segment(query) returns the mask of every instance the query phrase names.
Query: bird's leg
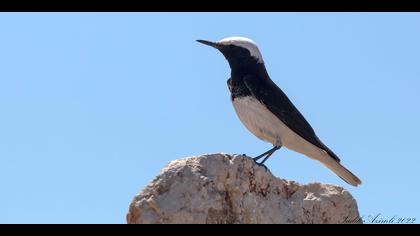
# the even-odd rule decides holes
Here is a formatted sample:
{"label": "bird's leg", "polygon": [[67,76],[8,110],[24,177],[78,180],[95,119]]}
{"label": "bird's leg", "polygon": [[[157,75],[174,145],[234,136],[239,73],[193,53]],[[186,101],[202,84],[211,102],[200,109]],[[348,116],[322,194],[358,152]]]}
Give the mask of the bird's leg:
{"label": "bird's leg", "polygon": [[262,162],[259,163],[259,165],[263,165],[264,163],[273,153],[281,148],[281,146],[279,147],[275,147],[275,149],[264,158]]}
{"label": "bird's leg", "polygon": [[[256,157],[252,159],[256,162],[263,157],[267,156],[268,154],[268,157],[277,150],[281,148],[280,147],[274,146],[273,148]],[[263,162],[267,159],[266,157]]]}
{"label": "bird's leg", "polygon": [[[265,153],[267,153],[265,158],[264,158],[262,162],[259,163],[254,160],[258,166],[264,167],[266,170],[267,172],[268,170],[268,169],[264,164],[265,161],[276,151],[281,148],[281,146],[277,147],[278,146],[275,146],[267,152]],[[261,158],[259,155],[258,159]]]}
{"label": "bird's leg", "polygon": [[274,148],[273,148],[269,150],[256,157],[252,158],[256,163],[257,161],[265,156],[271,152]]}

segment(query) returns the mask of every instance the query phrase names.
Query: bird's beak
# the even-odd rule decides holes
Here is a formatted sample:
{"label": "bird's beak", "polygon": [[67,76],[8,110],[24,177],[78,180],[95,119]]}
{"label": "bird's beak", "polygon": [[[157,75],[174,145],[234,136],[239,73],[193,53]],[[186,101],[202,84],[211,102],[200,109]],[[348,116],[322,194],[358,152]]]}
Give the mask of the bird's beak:
{"label": "bird's beak", "polygon": [[218,43],[205,40],[196,40],[197,42],[213,47],[217,49],[221,48],[220,47],[220,43],[219,45]]}

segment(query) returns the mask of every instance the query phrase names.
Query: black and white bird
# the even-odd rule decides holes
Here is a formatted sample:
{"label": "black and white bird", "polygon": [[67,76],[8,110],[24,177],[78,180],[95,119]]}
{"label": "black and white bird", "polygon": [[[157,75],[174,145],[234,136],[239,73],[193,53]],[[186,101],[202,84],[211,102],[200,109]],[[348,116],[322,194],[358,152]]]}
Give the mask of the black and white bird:
{"label": "black and white bird", "polygon": [[285,94],[270,78],[266,70],[262,56],[257,46],[252,40],[242,37],[229,37],[216,42],[201,40],[196,40],[199,42],[217,49],[222,53],[229,63],[231,70],[231,78],[227,80],[228,87],[231,93],[231,100],[235,110],[239,118],[249,131],[259,138],[272,144],[273,148],[254,158],[254,161],[264,158],[259,164],[261,165],[277,150],[283,146],[314,159],[319,161],[335,173],[350,185],[357,186],[361,184],[361,180],[342,165],[341,166],[339,157],[324,144],[319,139],[310,125]]}

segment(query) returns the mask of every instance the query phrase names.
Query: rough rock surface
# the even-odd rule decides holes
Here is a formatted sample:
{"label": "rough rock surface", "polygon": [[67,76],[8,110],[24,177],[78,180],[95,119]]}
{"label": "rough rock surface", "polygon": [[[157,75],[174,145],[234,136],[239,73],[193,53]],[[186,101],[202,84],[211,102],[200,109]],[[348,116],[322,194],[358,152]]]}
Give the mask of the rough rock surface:
{"label": "rough rock surface", "polygon": [[130,206],[127,218],[127,223],[344,223],[359,218],[356,200],[346,190],[341,187],[333,185],[316,183],[301,185],[293,181],[289,181],[277,178],[264,168],[255,164],[251,158],[239,155],[216,154],[205,155],[172,161],[161,172],[145,189],[136,196]]}

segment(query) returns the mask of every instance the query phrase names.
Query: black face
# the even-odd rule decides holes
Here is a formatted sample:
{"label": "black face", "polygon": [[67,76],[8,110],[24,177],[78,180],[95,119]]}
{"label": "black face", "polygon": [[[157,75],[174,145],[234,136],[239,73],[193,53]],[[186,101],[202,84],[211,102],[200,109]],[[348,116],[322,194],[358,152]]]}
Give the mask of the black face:
{"label": "black face", "polygon": [[252,56],[251,55],[249,50],[245,48],[240,47],[233,45],[222,45],[217,48],[222,52],[222,53],[228,61],[232,69],[238,69],[251,68],[258,64],[258,59]]}
{"label": "black face", "polygon": [[243,69],[241,70],[254,68],[258,63],[258,59],[254,57],[252,57],[249,50],[238,46],[232,45],[226,45],[208,41],[204,40],[197,40],[197,41],[206,45],[208,45],[217,49],[223,54],[228,61],[230,66],[232,70],[239,69]]}
{"label": "black face", "polygon": [[242,78],[247,75],[257,75],[263,77],[269,77],[265,67],[264,63],[260,63],[257,58],[253,57],[248,49],[241,47],[233,45],[226,45],[208,41],[202,40],[196,40],[199,42],[217,49],[223,54],[228,61],[231,69],[231,76],[232,82],[235,86],[237,88],[241,87],[241,83],[243,86]]}

